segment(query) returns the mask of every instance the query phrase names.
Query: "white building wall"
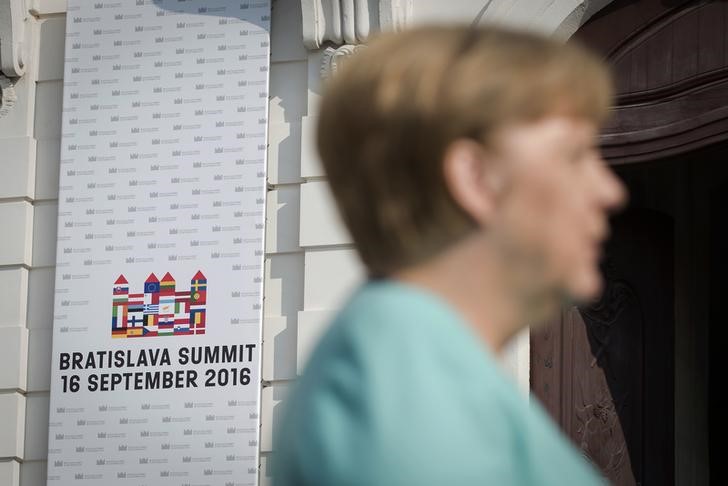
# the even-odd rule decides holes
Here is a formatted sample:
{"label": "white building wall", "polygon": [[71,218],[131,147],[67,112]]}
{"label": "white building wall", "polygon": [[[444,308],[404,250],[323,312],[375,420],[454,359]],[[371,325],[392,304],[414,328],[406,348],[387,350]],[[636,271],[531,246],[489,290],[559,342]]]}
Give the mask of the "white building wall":
{"label": "white building wall", "polygon": [[296,375],[295,349],[296,345],[297,314],[303,304],[303,281],[304,253],[298,242],[298,219],[301,178],[300,173],[301,120],[308,114],[307,97],[308,74],[307,53],[301,42],[301,17],[299,1],[274,0],[271,24],[271,51],[268,174],[269,188],[266,213],[266,258],[265,265],[262,376],[264,383],[261,399],[261,437],[260,441],[261,459],[260,485],[269,485],[271,472],[269,462],[274,449],[272,423],[280,414],[280,403],[289,385]]}
{"label": "white building wall", "polygon": [[[53,206],[55,195],[49,190],[54,176],[49,175],[47,148],[43,142],[53,130],[52,120],[44,119],[42,124],[35,124],[36,98],[42,97],[37,88],[50,76],[48,70],[38,70],[38,44],[42,22],[32,19],[27,24],[29,44],[27,48],[26,74],[13,86],[18,99],[8,114],[0,119],[0,222],[2,229],[0,240],[0,418],[0,484],[18,485],[23,474],[33,468],[33,460],[43,447],[38,445],[39,427],[47,430],[48,372],[50,366],[29,366],[29,351],[42,350],[49,338],[50,319],[52,300],[43,283],[46,274],[47,256],[42,240],[47,234],[42,226]],[[40,297],[39,307],[45,305],[44,309],[37,308],[32,301]],[[46,413],[37,413],[45,404]]]}

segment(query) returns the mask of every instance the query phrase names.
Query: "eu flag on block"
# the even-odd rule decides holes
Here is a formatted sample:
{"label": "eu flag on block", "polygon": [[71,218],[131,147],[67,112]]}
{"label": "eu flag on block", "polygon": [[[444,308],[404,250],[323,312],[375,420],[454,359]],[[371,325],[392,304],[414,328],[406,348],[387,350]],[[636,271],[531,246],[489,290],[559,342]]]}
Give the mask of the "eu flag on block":
{"label": "eu flag on block", "polygon": [[144,287],[144,293],[152,293],[159,292],[160,286],[159,282],[145,282]]}

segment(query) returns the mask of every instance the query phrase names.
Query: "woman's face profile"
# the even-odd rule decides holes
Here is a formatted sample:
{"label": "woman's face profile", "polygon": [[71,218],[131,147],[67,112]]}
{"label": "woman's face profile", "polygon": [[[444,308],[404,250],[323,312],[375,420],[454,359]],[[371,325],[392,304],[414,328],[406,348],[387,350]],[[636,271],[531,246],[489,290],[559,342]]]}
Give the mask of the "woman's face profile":
{"label": "woman's face profile", "polygon": [[489,229],[512,261],[514,268],[533,291],[552,291],[575,300],[589,300],[599,295],[602,283],[598,268],[601,244],[608,235],[608,213],[622,205],[626,199],[626,192],[621,182],[616,178],[600,156],[597,145],[597,126],[588,119],[557,115],[551,115],[534,122],[512,125],[502,129],[496,144],[506,182],[503,194],[498,200],[494,221]]}

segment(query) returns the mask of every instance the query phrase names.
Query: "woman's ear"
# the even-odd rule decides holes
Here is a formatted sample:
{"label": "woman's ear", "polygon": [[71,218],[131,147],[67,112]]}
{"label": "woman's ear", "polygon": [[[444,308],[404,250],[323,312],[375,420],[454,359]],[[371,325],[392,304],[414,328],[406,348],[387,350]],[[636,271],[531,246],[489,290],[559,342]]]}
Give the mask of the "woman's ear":
{"label": "woman's ear", "polygon": [[491,221],[496,201],[502,186],[502,176],[492,154],[476,141],[468,139],[458,139],[451,143],[445,153],[443,164],[443,171],[446,185],[455,202],[481,226],[485,226]]}

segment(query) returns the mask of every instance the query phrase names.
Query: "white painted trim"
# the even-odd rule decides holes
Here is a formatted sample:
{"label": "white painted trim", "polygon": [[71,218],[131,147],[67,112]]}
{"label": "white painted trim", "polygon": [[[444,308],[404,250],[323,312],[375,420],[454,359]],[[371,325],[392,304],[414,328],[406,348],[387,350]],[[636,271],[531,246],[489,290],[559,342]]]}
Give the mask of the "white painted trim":
{"label": "white painted trim", "polygon": [[26,61],[25,24],[28,16],[28,12],[24,4],[24,0],[0,0],[0,69],[2,73],[9,77],[18,77],[24,74]]}

